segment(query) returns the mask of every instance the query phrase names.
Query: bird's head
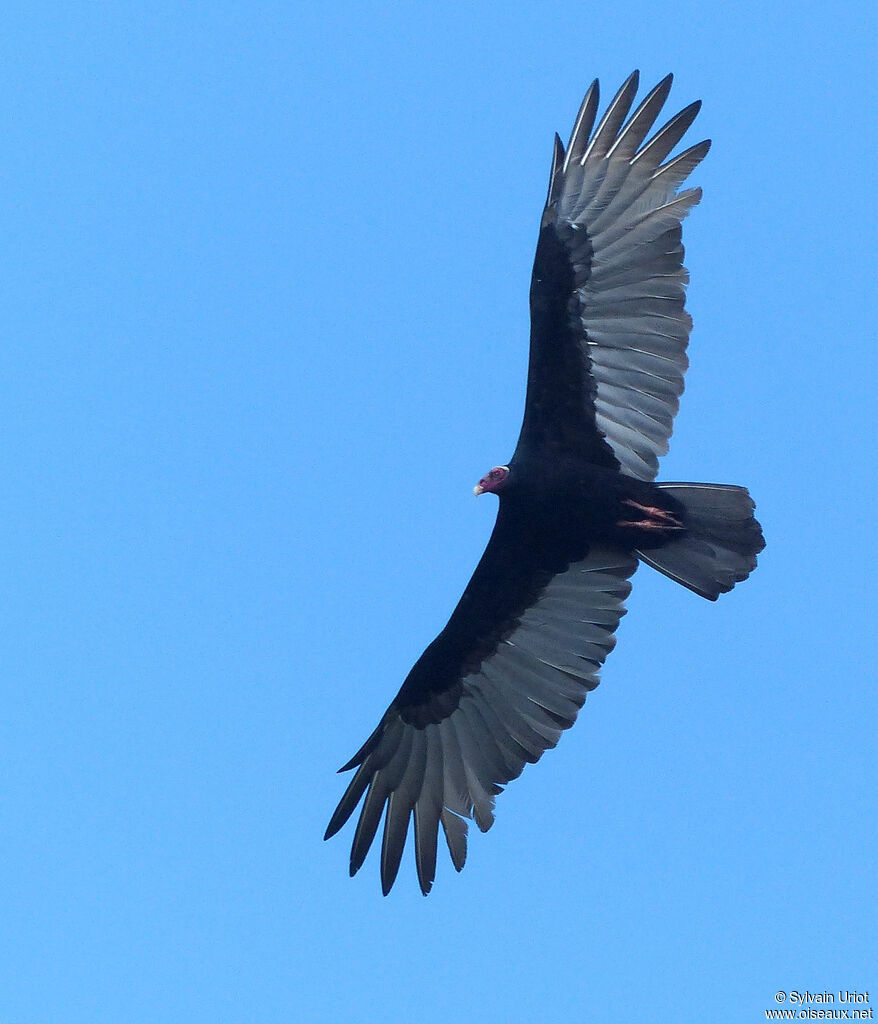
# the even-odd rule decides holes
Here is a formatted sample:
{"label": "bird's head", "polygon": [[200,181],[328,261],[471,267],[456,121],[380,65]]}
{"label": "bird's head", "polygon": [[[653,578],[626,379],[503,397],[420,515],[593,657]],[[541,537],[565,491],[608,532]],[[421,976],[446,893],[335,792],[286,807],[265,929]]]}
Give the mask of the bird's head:
{"label": "bird's head", "polygon": [[497,493],[504,487],[508,480],[510,471],[508,466],[499,466],[492,469],[487,475],[480,479],[478,483],[473,490],[475,497],[487,492],[492,492]]}

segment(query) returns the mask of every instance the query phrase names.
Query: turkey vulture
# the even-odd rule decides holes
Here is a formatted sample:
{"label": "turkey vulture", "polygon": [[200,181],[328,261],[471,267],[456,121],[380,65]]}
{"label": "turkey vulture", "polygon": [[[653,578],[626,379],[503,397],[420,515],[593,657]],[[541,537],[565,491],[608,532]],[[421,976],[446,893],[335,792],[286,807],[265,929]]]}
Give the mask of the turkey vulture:
{"label": "turkey vulture", "polygon": [[352,844],[350,874],[359,870],[385,814],[380,870],[385,896],[395,881],[411,817],[420,890],[427,895],[434,881],[440,823],[456,870],[464,867],[468,818],[484,832],[492,826],[495,796],[571,727],[610,649],[639,560],[711,601],[748,576],[764,543],[751,498],[744,487],[697,483],[654,483],[658,456],[666,453],[683,381],[691,319],[683,308],[687,281],[680,223],[702,196],[699,188],[678,189],[710,149],[705,140],[668,159],[701,108],[692,102],[645,142],[667,98],[673,76],[663,79],[628,117],[639,84],[636,70],[619,90],[594,129],[600,94],[595,80],[582,102],[566,151],[557,134],[530,287],[531,332],[527,391],[522,429],[513,457],[484,476],[473,490],[498,494],[500,508],[488,546],[448,623],[418,659],[372,735],[341,771],[357,769],[327,828],[326,839],[338,832],[364,798]]}

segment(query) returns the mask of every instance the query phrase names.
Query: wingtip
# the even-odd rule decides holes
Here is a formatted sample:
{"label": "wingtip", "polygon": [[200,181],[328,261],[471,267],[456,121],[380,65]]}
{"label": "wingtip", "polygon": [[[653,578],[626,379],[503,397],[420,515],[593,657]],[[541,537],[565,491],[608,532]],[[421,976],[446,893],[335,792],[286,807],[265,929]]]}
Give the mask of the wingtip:
{"label": "wingtip", "polygon": [[562,167],[565,174],[572,162],[579,158],[587,145],[594,123],[599,105],[600,93],[599,81],[596,77],[587,89],[582,101],[569,138]]}
{"label": "wingtip", "polygon": [[658,82],[654,88],[650,91],[649,96],[657,96],[662,97],[655,115],[658,116],[658,111],[662,108],[670,93],[674,79],[673,73],[668,73],[665,77]]}
{"label": "wingtip", "polygon": [[400,849],[399,856],[394,856],[392,860],[386,860],[383,850],[380,874],[381,878],[382,893],[386,898],[396,881],[401,863],[401,857],[402,849]]}
{"label": "wingtip", "polygon": [[[548,188],[545,206],[548,208],[557,197],[557,193],[559,182],[559,172],[563,167],[565,159],[565,151],[563,143],[558,133],[554,133],[553,151]],[[477,485],[474,489],[474,493],[477,497],[483,490]]]}
{"label": "wingtip", "polygon": [[366,741],[350,760],[337,770],[337,773],[343,773],[359,766],[375,748],[388,724],[395,714],[395,705],[391,704],[379,724]]}
{"label": "wingtip", "polygon": [[329,822],[323,837],[325,842],[337,834],[346,822],[349,815],[342,816],[339,812],[340,808],[337,808]]}
{"label": "wingtip", "polygon": [[616,95],[611,103],[623,96],[630,93],[633,98],[639,88],[640,82],[640,71],[636,67],[627,77],[617,91]]}
{"label": "wingtip", "polygon": [[565,154],[565,148],[560,136],[556,131],[554,134],[554,142],[552,168],[550,187],[554,184],[556,176],[559,170],[563,165]]}

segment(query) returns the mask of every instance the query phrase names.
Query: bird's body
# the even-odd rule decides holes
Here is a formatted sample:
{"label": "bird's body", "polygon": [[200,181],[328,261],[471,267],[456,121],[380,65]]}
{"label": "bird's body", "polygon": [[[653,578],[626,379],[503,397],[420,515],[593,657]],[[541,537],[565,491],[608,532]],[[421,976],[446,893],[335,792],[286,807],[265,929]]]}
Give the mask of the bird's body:
{"label": "bird's body", "polygon": [[700,104],[689,105],[644,143],[671,87],[668,75],[628,117],[637,87],[636,71],[621,88],[592,134],[597,106],[597,82],[585,97],[566,151],[556,136],[548,196],[540,229],[530,291],[531,333],[527,397],[521,434],[511,461],[485,475],[474,491],[498,494],[499,510],[492,537],[449,622],[418,659],[375,731],[343,770],[358,768],[326,831],[334,835],[364,798],[352,848],[351,873],[358,871],[385,813],[380,872],[385,894],[396,877],[410,820],[414,820],[417,871],[424,894],[434,882],[438,828],[443,828],[453,863],[460,870],[466,855],[466,817],[486,831],[493,821],[493,802],[501,787],[552,746],[573,722],[609,651],[639,559],[711,601],[748,576],[764,543],[747,490],[729,485],[654,482],[658,455],[665,453],[683,384],[690,319],[683,306],[688,275],[682,265],[681,220],[700,197],[699,190],[676,191],[710,145],[703,142],[665,161],[693,120]]}

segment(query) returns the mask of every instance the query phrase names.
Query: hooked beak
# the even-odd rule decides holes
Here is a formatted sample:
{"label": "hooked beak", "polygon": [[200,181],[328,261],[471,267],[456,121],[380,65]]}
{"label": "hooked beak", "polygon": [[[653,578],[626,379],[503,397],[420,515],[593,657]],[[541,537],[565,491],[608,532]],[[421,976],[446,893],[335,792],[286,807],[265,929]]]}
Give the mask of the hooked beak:
{"label": "hooked beak", "polygon": [[485,489],[478,483],[473,489],[473,494],[477,497],[484,493]]}

